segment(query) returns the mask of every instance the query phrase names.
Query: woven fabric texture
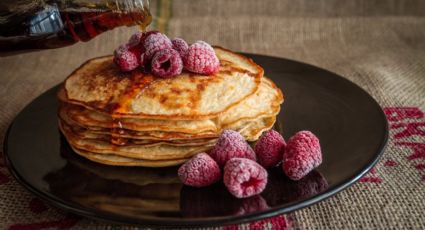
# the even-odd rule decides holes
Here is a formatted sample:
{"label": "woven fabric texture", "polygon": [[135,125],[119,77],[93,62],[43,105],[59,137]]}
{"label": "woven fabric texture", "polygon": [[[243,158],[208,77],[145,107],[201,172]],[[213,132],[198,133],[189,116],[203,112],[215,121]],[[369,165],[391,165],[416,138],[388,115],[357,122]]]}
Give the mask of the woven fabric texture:
{"label": "woven fabric texture", "polygon": [[[288,1],[205,0],[199,1],[177,0],[151,0],[154,21],[150,28],[157,28],[171,37],[181,37],[189,41],[204,40],[233,50],[282,57],[308,63],[336,73],[354,82],[373,96],[386,112],[390,126],[390,140],[383,158],[371,172],[354,185],[333,197],[317,204],[290,214],[263,221],[228,227],[226,229],[400,229],[422,229],[425,225],[425,115],[425,0],[395,0],[381,1],[359,0],[348,1],[330,0],[313,1],[307,0]],[[3,139],[8,126],[23,107],[41,93],[59,83],[78,66],[89,58],[111,54],[114,48],[126,41],[136,28],[118,28],[103,34],[91,41],[64,48],[30,53],[0,58],[0,138]],[[40,201],[18,184],[8,172],[4,165],[0,163],[0,229],[81,229],[128,228],[69,215]]]}

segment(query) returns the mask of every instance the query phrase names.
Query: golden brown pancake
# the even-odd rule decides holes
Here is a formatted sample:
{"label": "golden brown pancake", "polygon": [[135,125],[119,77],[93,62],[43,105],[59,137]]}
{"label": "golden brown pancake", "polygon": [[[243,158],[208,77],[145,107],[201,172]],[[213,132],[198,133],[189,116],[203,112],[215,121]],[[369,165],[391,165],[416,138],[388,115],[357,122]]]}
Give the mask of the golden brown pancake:
{"label": "golden brown pancake", "polygon": [[155,167],[164,167],[178,165],[183,163],[189,159],[160,160],[153,160],[155,161],[123,157],[121,156],[110,154],[99,154],[86,151],[75,148],[73,148],[74,152],[75,152],[81,156],[98,163],[110,165],[115,166],[132,166]]}
{"label": "golden brown pancake", "polygon": [[151,146],[129,145],[115,145],[109,142],[98,140],[80,138],[65,126],[59,124],[59,127],[71,146],[75,149],[82,150],[91,153],[109,155],[115,155],[121,157],[153,161],[162,160],[166,161],[169,160],[174,160],[188,158],[199,152],[203,152],[209,149],[212,146],[175,146],[167,145]]}
{"label": "golden brown pancake", "polygon": [[90,109],[111,113],[120,118],[129,117],[153,119],[194,120],[204,119],[218,115],[255,93],[258,90],[264,70],[250,59],[221,48],[214,48],[220,61],[220,71],[212,76],[207,76],[185,72],[174,78],[164,79],[155,77],[137,70],[126,73],[119,70],[112,61],[112,56],[91,59],[79,68],[66,79],[64,86],[66,100],[70,103],[80,105]]}

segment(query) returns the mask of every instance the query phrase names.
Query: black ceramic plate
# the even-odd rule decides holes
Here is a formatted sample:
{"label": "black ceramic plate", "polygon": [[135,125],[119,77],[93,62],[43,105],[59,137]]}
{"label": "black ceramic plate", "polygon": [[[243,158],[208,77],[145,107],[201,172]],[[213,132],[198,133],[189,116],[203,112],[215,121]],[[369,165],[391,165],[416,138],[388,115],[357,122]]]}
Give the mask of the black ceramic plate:
{"label": "black ceramic plate", "polygon": [[161,169],[114,167],[93,163],[78,156],[73,152],[58,131],[56,114],[57,110],[56,87],[39,96],[18,115],[10,127],[4,144],[7,163],[10,170],[19,182],[33,193],[55,206],[80,215],[114,222],[150,226],[199,226],[220,225],[250,221],[288,212],[311,205],[335,194],[353,183],[366,173],[379,159],[387,141],[388,131],[385,117],[380,107],[371,96],[354,84],[335,74],[306,64],[277,58],[255,55],[248,55],[263,67],[266,73],[284,92],[285,100],[275,127],[287,138],[301,130],[310,130],[320,138],[323,154],[323,163],[319,168],[300,181],[294,182],[286,178],[279,168],[270,171],[269,182],[264,192],[257,196],[245,199],[237,199],[231,196],[220,183],[210,187],[199,189],[182,186],[176,176],[176,167]]}

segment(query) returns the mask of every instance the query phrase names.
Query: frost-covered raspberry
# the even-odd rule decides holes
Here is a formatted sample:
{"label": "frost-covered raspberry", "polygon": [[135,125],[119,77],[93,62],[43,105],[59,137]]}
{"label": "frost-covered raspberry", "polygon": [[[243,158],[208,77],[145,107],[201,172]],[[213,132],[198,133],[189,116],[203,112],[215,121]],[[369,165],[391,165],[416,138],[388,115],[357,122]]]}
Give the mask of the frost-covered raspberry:
{"label": "frost-covered raspberry", "polygon": [[140,40],[141,40],[144,34],[144,32],[137,31],[139,32],[134,33],[130,38],[128,42],[128,45],[131,46],[138,46],[140,44]]}
{"label": "frost-covered raspberry", "polygon": [[249,197],[258,194],[262,192],[266,186],[267,182],[267,171],[260,165],[254,161],[244,158],[231,158],[226,164],[224,168],[224,175],[223,180],[225,185],[230,193],[239,198]]}
{"label": "frost-covered raspberry", "polygon": [[319,140],[314,134],[309,131],[300,131],[293,136],[289,139],[285,148],[285,152],[283,156],[283,165],[282,163],[283,170],[288,177],[293,180],[298,180],[302,178],[315,168],[321,164],[322,160],[322,155]]}
{"label": "frost-covered raspberry", "polygon": [[151,70],[154,75],[160,77],[167,78],[175,76],[181,73],[183,68],[183,63],[180,56],[178,52],[172,49],[164,49],[155,53],[151,63]]}
{"label": "frost-covered raspberry", "polygon": [[129,71],[136,69],[139,65],[139,58],[140,54],[135,50],[130,48],[126,45],[122,45],[115,50],[114,55],[114,62],[118,65],[121,70],[126,72]]}
{"label": "frost-covered raspberry", "polygon": [[151,60],[157,51],[159,51],[165,49],[172,49],[172,44],[170,40],[166,35],[159,33],[153,33],[148,35],[144,41],[143,45],[145,50],[144,51],[144,59],[147,60]]}
{"label": "frost-covered raspberry", "polygon": [[185,56],[187,52],[189,47],[185,40],[184,40],[181,38],[176,38],[172,40],[173,49],[175,49],[179,53],[182,58],[185,57]]}
{"label": "frost-covered raspberry", "polygon": [[222,167],[226,164],[227,161],[231,159],[236,157],[241,158],[247,158],[255,161],[256,159],[255,153],[240,133],[232,130],[224,130],[221,134],[216,144],[213,148],[209,153],[212,158]]}
{"label": "frost-covered raspberry", "polygon": [[258,140],[254,148],[257,157],[258,163],[262,165],[263,167],[268,168],[275,166],[281,162],[284,150],[286,144],[282,136],[277,131],[273,130],[269,130]]}
{"label": "frost-covered raspberry", "polygon": [[184,58],[184,67],[189,71],[197,73],[202,74],[210,75],[219,72],[220,63],[218,58],[215,53],[213,48],[207,43],[202,41],[198,41],[190,45],[188,50]]}
{"label": "frost-covered raspberry", "polygon": [[[151,34],[156,34],[160,32],[156,31],[151,31],[143,32],[137,31],[139,32],[134,33],[130,38],[128,42],[128,45],[132,47],[136,46],[140,46],[140,48],[143,48],[144,41],[148,35],[149,36]],[[143,50],[142,51],[143,53]]]}
{"label": "frost-covered raspberry", "polygon": [[214,50],[212,46],[208,43],[204,41],[200,40],[199,40],[194,43],[195,45],[195,43],[203,46],[207,49],[212,50]]}
{"label": "frost-covered raspberry", "polygon": [[121,55],[122,53],[129,50],[130,46],[131,45],[125,44],[120,45],[118,48],[117,47],[114,51],[114,57]]}
{"label": "frost-covered raspberry", "polygon": [[148,31],[146,32],[137,32],[132,35],[126,45],[129,49],[137,50],[138,58],[140,66],[145,67],[146,67],[146,64],[150,64],[150,58],[145,58],[145,49],[144,44],[147,37],[152,34],[159,34],[159,32],[157,31]]}
{"label": "frost-covered raspberry", "polygon": [[178,175],[183,184],[190,186],[197,187],[202,187],[210,185],[220,180],[221,176],[221,172],[219,167],[215,161],[206,153],[199,153],[192,158],[180,167],[178,171]]}

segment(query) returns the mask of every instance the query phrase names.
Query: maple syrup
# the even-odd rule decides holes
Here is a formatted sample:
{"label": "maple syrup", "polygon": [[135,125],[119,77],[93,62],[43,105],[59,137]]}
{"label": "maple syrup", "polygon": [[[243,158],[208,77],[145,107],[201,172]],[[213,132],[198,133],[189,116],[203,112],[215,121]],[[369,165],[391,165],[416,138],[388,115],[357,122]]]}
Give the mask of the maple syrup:
{"label": "maple syrup", "polygon": [[133,71],[129,77],[131,80],[132,84],[126,89],[117,102],[110,103],[106,108],[104,112],[108,113],[112,118],[111,122],[110,139],[110,143],[117,146],[122,146],[130,144],[128,139],[121,136],[128,134],[128,130],[123,127],[121,119],[122,115],[127,113],[130,111],[132,102],[137,95],[155,81],[155,76],[136,71]]}
{"label": "maple syrup", "polygon": [[136,0],[140,4],[131,7],[131,10],[121,10],[119,4],[131,2],[130,0],[120,0],[114,5],[109,1],[105,1],[103,6],[95,5],[89,5],[79,6],[69,5],[65,6],[56,4],[48,5],[29,10],[19,16],[4,18],[4,15],[12,15],[12,12],[8,12],[8,8],[0,4],[0,54],[5,55],[33,50],[58,48],[68,46],[76,43],[80,41],[88,41],[100,34],[106,31],[122,26],[131,26],[138,25],[143,30],[151,23],[152,18],[148,8],[149,0]]}
{"label": "maple syrup", "polygon": [[127,145],[128,141],[124,138],[120,137],[125,134],[125,132],[120,119],[118,118],[113,117],[112,121],[112,125],[111,134],[110,132],[111,138],[110,143],[114,145],[118,145],[120,146]]}

